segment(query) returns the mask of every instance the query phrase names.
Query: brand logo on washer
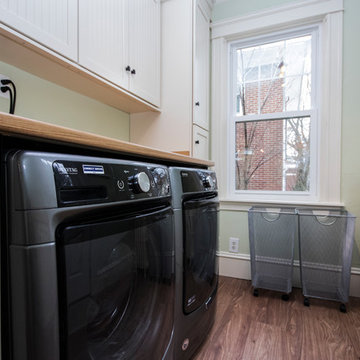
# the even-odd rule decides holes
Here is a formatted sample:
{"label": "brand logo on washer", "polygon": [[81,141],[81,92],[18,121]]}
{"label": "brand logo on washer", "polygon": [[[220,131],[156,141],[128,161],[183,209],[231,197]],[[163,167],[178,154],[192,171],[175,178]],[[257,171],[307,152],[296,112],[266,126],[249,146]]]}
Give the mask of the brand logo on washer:
{"label": "brand logo on washer", "polygon": [[78,174],[79,170],[78,172],[78,168],[72,167],[65,167],[65,169],[68,175],[69,174]]}

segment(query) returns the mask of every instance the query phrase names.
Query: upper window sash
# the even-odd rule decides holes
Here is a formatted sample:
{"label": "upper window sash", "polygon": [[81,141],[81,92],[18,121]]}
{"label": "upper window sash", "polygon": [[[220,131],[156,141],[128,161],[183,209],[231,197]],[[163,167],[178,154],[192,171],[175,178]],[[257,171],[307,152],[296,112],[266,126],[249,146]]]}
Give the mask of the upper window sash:
{"label": "upper window sash", "polygon": [[[242,48],[253,47],[280,41],[287,40],[308,35],[311,35],[311,108],[306,110],[295,110],[291,111],[304,111],[317,109],[318,105],[319,92],[318,85],[318,78],[319,44],[319,28],[320,24],[311,24],[313,25],[300,27],[293,30],[281,31],[274,32],[269,35],[258,36],[240,40],[229,42],[229,49],[230,81],[230,116],[235,116],[244,118],[254,116],[262,117],[264,115],[271,117],[270,115],[275,113],[259,113],[243,115],[237,114],[236,105],[237,68],[236,63],[237,51]],[[253,81],[245,83],[260,83],[263,79]],[[290,111],[285,110],[278,113],[286,113]]]}

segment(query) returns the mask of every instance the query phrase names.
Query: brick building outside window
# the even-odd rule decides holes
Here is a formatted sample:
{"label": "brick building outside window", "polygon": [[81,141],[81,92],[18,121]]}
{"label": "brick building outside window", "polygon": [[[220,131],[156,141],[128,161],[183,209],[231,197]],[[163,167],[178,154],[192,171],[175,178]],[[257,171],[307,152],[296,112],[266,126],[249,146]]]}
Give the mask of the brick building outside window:
{"label": "brick building outside window", "polygon": [[246,46],[233,46],[233,73],[236,78],[233,97],[233,107],[235,123],[235,190],[272,191],[297,191],[304,192],[309,191],[310,181],[310,129],[311,117],[305,112],[311,109],[312,34],[304,35]]}

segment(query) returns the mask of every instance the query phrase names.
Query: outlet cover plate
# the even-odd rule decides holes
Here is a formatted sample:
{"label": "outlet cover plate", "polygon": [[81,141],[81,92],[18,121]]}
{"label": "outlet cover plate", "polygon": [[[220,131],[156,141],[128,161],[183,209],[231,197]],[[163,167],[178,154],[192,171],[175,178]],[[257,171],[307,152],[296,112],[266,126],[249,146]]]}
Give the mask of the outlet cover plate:
{"label": "outlet cover plate", "polygon": [[231,237],[229,239],[229,252],[238,253],[239,249],[239,238]]}

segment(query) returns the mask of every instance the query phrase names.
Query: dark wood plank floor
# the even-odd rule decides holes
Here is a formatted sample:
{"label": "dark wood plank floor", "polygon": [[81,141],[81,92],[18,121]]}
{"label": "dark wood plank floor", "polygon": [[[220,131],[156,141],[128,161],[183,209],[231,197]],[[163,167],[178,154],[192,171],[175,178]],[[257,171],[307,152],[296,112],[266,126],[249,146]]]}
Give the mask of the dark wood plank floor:
{"label": "dark wood plank floor", "polygon": [[312,299],[310,307],[304,307],[301,289],[294,289],[288,302],[282,301],[278,293],[264,290],[260,290],[259,297],[253,297],[250,281],[224,277],[220,277],[219,285],[217,310],[215,323],[206,341],[193,360],[280,360],[284,359],[315,360],[360,360],[360,298],[350,298],[346,314],[339,312],[339,303],[322,300]]}

